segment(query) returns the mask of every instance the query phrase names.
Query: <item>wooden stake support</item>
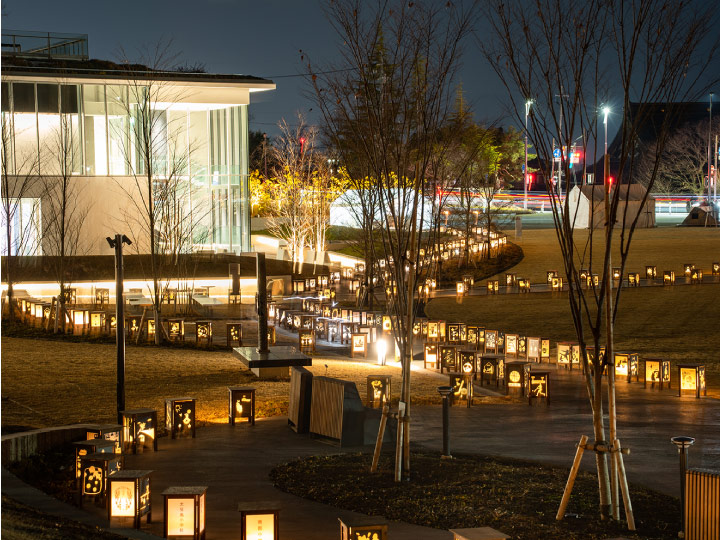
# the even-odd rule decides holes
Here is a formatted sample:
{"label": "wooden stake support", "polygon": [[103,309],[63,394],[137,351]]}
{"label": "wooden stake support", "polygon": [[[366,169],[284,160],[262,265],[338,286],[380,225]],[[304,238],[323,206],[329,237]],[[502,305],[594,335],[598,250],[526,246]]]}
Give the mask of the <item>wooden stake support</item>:
{"label": "wooden stake support", "polygon": [[565,514],[569,501],[570,496],[579,468],[583,455],[587,445],[588,437],[583,434],[577,447],[576,454],[574,460],[558,511],[556,516],[556,520],[562,520]]}
{"label": "wooden stake support", "polygon": [[378,464],[381,451],[385,428],[386,428],[387,419],[390,414],[390,410],[388,402],[386,402],[383,408],[382,414],[379,427],[379,431],[378,433],[370,472],[373,473],[377,471]]}
{"label": "wooden stake support", "polygon": [[622,496],[629,530],[634,531],[636,530],[634,515],[632,507],[622,454],[623,454],[619,439],[615,439],[613,446],[615,450],[612,454],[616,462],[618,473],[618,479]]}

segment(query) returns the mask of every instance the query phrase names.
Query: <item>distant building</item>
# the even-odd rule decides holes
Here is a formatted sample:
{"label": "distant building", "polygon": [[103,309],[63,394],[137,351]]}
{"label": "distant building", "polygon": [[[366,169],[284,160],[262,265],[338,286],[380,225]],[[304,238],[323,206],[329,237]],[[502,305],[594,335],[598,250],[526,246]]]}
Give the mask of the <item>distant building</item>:
{"label": "distant building", "polygon": [[[135,127],[138,89],[151,87],[162,90],[152,93],[151,106],[156,133],[154,181],[165,182],[174,163],[183,165],[175,174],[188,188],[189,196],[182,199],[175,210],[196,220],[187,251],[208,250],[238,252],[251,250],[248,180],[248,110],[252,93],[276,88],[272,81],[252,76],[181,71],[158,71],[143,66],[88,59],[87,35],[2,31],[2,116],[8,140],[3,146],[3,159],[12,178],[34,173],[49,181],[59,173],[58,155],[52,146],[62,123],[69,126],[72,176],[89,211],[81,234],[82,254],[109,254],[105,237],[120,233],[132,234],[128,227],[143,220],[141,199],[133,175],[143,173]],[[14,231],[28,229],[35,245],[26,247],[26,254],[47,254],[43,239],[43,220],[55,201],[40,189],[24,194]],[[149,250],[140,237],[141,251]]]}

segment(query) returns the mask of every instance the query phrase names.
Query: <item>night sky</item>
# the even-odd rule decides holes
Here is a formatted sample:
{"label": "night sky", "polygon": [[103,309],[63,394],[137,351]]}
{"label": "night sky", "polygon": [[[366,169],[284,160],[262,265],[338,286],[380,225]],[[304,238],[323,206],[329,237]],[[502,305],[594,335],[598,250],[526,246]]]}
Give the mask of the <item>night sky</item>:
{"label": "night sky", "polygon": [[[320,119],[308,110],[313,106],[302,94],[304,80],[298,76],[303,70],[299,50],[307,51],[315,64],[335,60],[337,36],[326,20],[319,0],[202,0],[198,1],[130,0],[120,2],[100,1],[54,0],[50,1],[4,0],[2,11],[2,30],[27,30],[89,34],[89,57],[118,61],[118,48],[123,47],[130,58],[144,45],[153,45],[161,39],[172,38],[180,63],[203,64],[207,72],[245,74],[269,78],[277,84],[277,90],[253,95],[250,108],[251,118],[250,129],[276,134],[278,120],[285,118],[291,123],[298,110],[308,115],[310,120],[316,122]],[[476,119],[507,125],[505,91],[471,38],[467,43],[461,74],[466,99],[475,112]]]}

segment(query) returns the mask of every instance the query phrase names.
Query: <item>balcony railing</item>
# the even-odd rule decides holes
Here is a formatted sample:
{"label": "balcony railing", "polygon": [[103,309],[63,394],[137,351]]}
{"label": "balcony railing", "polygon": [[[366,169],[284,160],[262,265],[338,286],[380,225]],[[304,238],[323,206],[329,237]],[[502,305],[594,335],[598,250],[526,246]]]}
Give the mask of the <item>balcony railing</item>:
{"label": "balcony railing", "polygon": [[2,35],[2,53],[22,57],[38,57],[62,59],[88,60],[88,34],[73,34],[25,31],[3,30]]}

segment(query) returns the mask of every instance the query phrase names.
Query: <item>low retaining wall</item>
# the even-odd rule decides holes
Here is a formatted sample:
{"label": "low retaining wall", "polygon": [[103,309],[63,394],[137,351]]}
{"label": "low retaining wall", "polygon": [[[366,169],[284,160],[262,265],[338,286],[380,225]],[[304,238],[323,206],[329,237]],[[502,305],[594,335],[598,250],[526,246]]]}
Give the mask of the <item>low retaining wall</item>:
{"label": "low retaining wall", "polygon": [[96,424],[76,424],[71,425],[21,432],[2,436],[1,444],[2,460],[2,465],[6,466],[13,462],[20,461],[30,456],[42,453],[54,447],[63,445],[72,442],[86,439],[86,430]]}

